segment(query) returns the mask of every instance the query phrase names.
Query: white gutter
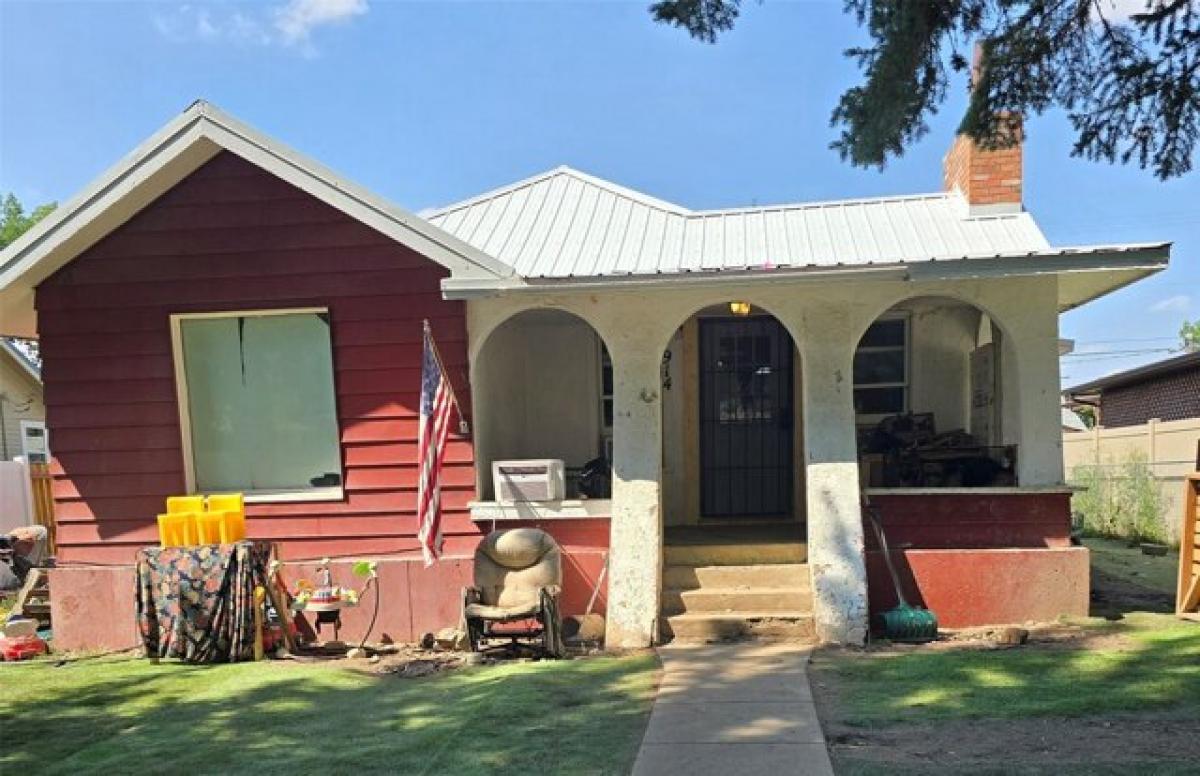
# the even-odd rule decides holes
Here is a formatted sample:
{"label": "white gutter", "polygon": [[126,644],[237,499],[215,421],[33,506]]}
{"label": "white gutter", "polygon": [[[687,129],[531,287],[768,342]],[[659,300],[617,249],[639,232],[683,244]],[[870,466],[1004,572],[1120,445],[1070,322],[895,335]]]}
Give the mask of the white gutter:
{"label": "white gutter", "polygon": [[727,283],[748,283],[788,281],[833,281],[854,278],[919,282],[1120,271],[1141,273],[1116,287],[1167,267],[1171,242],[1087,248],[1068,248],[1050,251],[974,258],[930,259],[911,263],[790,267],[766,269],[713,270],[689,272],[556,278],[511,278],[483,281],[467,278],[448,278],[442,281],[443,296],[448,299],[466,299],[512,294],[578,291],[666,288]]}

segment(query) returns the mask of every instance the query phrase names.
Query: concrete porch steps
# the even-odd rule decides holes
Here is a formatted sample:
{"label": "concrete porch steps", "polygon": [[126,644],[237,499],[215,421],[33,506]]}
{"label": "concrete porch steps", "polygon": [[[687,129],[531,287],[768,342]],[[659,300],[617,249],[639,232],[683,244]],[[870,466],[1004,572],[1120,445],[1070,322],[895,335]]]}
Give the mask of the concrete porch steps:
{"label": "concrete porch steps", "polygon": [[810,584],[810,570],[806,563],[787,563],[783,564],[739,565],[668,565],[664,566],[663,587],[669,590],[694,590],[702,588],[733,588],[737,589],[802,587],[807,590]]}
{"label": "concrete porch steps", "polygon": [[669,544],[664,547],[664,563],[668,566],[731,566],[785,564],[804,564],[807,559],[807,546],[802,542],[725,542],[718,544]]}
{"label": "concrete porch steps", "polygon": [[797,611],[793,612],[744,612],[720,614],[704,613],[681,614],[663,618],[663,635],[676,643],[728,641],[743,639],[755,639],[777,641],[811,641],[815,636],[815,627],[811,613]]}
{"label": "concrete porch steps", "polygon": [[733,614],[743,612],[804,612],[811,609],[811,596],[806,586],[790,588],[708,588],[693,590],[680,590],[664,589],[662,604],[663,614],[670,616],[688,614]]}
{"label": "concrete porch steps", "polygon": [[664,568],[662,603],[662,636],[677,643],[724,641],[743,639],[786,641],[809,641],[814,637],[810,567],[803,563],[769,563],[701,565],[671,564]]}
{"label": "concrete porch steps", "polygon": [[685,643],[754,639],[780,641],[811,641],[815,635],[810,575],[803,527],[795,523],[736,524],[668,527],[665,537],[661,628],[664,639]]}

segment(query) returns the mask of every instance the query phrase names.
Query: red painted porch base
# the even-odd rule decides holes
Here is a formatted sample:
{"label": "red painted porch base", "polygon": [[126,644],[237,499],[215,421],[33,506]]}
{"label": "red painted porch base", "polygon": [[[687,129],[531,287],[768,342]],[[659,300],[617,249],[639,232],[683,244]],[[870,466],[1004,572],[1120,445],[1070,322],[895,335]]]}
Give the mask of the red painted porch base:
{"label": "red painted porch base", "polygon": [[[979,548],[1070,547],[1070,491],[1065,489],[1057,491],[955,492],[906,491],[898,489],[885,493],[872,493],[870,498],[881,514],[889,546],[897,550],[906,545],[923,548]],[[877,549],[873,526],[864,520],[864,527],[868,549]]]}
{"label": "red painted porch base", "polygon": [[[51,570],[51,601],[55,648],[64,651],[131,648],[140,645],[135,619],[135,574],[133,565],[99,567],[63,567]],[[382,593],[378,618],[371,636],[371,641],[416,642],[424,634],[457,625],[460,617],[462,588],[472,583],[473,559],[463,556],[446,558],[427,569],[419,557],[378,558],[379,589]],[[607,546],[607,519],[573,522],[570,529],[563,523],[539,525],[556,534],[564,552],[563,615],[583,614],[601,569]],[[375,603],[370,592],[359,607],[343,612],[340,637],[348,642],[362,639]],[[302,577],[315,580],[316,561],[285,561],[281,574],[290,588]],[[353,557],[332,561],[333,583],[359,590],[363,581],[352,575]],[[606,610],[606,584],[602,586],[592,611],[604,614]],[[322,634],[323,638],[333,638],[328,627]]]}
{"label": "red painted porch base", "polygon": [[52,626],[53,634],[52,648],[57,651],[100,650],[122,650],[140,645],[135,616],[135,575],[133,566],[111,566],[107,567],[62,567],[49,570]]}
{"label": "red painted porch base", "polygon": [[[1083,616],[1088,615],[1090,582],[1088,549],[1080,547],[1055,548],[975,549],[914,549],[892,552],[909,603],[922,605],[934,611],[942,627],[952,628],[1051,621],[1064,615]],[[869,602],[872,618],[897,604],[893,586],[880,551],[868,551],[867,556]]]}

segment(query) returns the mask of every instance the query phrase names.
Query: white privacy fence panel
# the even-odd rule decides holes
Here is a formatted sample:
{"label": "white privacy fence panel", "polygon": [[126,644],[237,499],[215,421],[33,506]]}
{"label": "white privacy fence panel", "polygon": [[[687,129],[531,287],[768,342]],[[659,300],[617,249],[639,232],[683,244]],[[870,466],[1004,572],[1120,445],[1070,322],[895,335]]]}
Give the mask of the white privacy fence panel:
{"label": "white privacy fence panel", "polygon": [[1197,445],[1200,440],[1200,418],[1164,422],[1155,420],[1136,426],[1112,428],[1095,428],[1085,432],[1063,432],[1064,469],[1069,481],[1076,466],[1096,465],[1117,471],[1136,453],[1142,454],[1158,482],[1166,504],[1165,521],[1172,536],[1177,536],[1182,515],[1184,478],[1196,470]]}

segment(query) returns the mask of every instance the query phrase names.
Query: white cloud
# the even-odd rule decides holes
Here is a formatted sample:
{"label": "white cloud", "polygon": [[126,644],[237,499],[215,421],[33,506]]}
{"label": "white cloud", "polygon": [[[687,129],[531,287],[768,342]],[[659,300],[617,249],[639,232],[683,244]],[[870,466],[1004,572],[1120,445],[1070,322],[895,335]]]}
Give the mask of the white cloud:
{"label": "white cloud", "polygon": [[156,12],[151,19],[159,34],[171,42],[228,42],[263,46],[276,45],[298,48],[308,55],[314,54],[312,39],[314,31],[324,26],[346,22],[369,11],[368,0],[288,0],[257,11],[245,11],[246,6],[231,8],[227,5],[215,3],[200,7],[185,3],[168,12]]}
{"label": "white cloud", "polygon": [[275,11],[274,25],[282,37],[283,42],[290,44],[306,43],[314,29],[325,25],[344,22],[354,17],[365,14],[368,10],[367,0],[289,0],[286,4]]}
{"label": "white cloud", "polygon": [[1191,298],[1187,295],[1183,294],[1179,294],[1162,299],[1154,304],[1150,308],[1152,312],[1180,312],[1188,310],[1191,305]]}

